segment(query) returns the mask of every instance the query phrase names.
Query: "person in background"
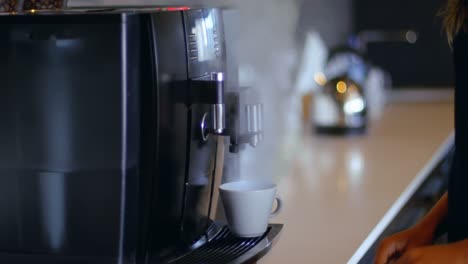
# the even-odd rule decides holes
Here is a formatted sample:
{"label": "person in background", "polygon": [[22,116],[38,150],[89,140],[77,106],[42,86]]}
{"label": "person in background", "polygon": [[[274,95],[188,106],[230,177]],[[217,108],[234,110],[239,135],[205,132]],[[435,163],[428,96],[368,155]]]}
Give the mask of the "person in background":
{"label": "person in background", "polygon": [[[376,253],[375,264],[382,264],[392,263],[399,264],[412,264],[416,263],[433,264],[468,263],[468,0],[448,0],[447,6],[443,11],[445,29],[447,30],[448,40],[453,49],[455,69],[455,155],[450,175],[448,191],[424,218],[412,228],[396,234],[385,239],[380,244]],[[436,230],[442,223],[446,223],[448,239],[448,243],[441,245],[433,245]]]}

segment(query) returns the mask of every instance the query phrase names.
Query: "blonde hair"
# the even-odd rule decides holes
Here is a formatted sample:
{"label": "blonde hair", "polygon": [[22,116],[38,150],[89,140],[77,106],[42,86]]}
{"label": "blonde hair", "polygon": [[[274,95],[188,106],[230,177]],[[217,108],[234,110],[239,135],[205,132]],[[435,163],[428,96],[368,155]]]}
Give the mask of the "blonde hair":
{"label": "blonde hair", "polygon": [[449,43],[452,44],[455,36],[459,32],[464,28],[465,22],[466,13],[465,0],[447,0],[447,3],[444,9],[441,10],[440,15],[443,16],[443,21],[444,27],[446,31]]}

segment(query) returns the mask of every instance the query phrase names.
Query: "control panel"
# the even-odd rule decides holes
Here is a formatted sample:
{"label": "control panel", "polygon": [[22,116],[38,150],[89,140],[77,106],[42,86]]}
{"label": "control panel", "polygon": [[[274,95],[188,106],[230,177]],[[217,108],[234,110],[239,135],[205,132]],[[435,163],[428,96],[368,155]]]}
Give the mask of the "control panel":
{"label": "control panel", "polygon": [[195,78],[205,76],[224,68],[224,59],[225,55],[224,46],[225,46],[221,15],[219,10],[213,9],[199,9],[197,10],[189,10],[184,12],[184,16],[186,31],[187,50],[189,78]]}

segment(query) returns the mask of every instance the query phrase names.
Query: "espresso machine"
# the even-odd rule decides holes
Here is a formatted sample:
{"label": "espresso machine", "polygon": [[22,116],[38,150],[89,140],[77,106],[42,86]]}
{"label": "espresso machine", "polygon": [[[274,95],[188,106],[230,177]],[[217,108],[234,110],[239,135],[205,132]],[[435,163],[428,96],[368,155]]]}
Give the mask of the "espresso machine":
{"label": "espresso machine", "polygon": [[[262,237],[246,239],[233,236],[224,222],[217,217],[217,192],[223,176],[216,168],[220,163],[235,164],[235,154],[247,144],[254,146],[261,141],[263,133],[261,104],[241,104],[242,93],[237,84],[236,65],[231,63],[222,10],[184,7],[153,7],[149,8],[38,10],[0,14],[0,80],[0,246],[0,263],[95,264],[224,263],[252,263],[268,252],[281,229],[282,225],[272,225]],[[221,136],[226,139],[226,152],[230,153],[230,161],[221,162],[225,154],[220,152]]]}

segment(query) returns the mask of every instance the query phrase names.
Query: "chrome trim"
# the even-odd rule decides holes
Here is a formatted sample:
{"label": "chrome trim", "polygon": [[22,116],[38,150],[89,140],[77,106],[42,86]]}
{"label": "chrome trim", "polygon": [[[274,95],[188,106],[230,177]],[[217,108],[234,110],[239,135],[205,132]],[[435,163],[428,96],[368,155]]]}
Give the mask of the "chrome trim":
{"label": "chrome trim", "polygon": [[121,76],[122,88],[121,92],[122,100],[122,131],[121,142],[122,146],[121,155],[121,175],[122,173],[121,188],[120,213],[119,235],[118,254],[118,264],[123,264],[124,250],[124,239],[125,219],[126,185],[126,180],[125,176],[127,164],[126,165],[127,153],[127,108],[128,100],[127,102],[128,89],[127,84],[128,82],[126,73],[128,68],[128,63],[127,59],[128,49],[126,40],[128,35],[127,34],[127,18],[124,14],[122,17],[123,20],[121,24],[121,44],[122,42],[121,51],[122,60],[121,71]]}
{"label": "chrome trim", "polygon": [[222,135],[226,127],[225,124],[225,105],[223,104],[215,104],[211,106],[212,120],[211,119],[213,133],[218,135]]}
{"label": "chrome trim", "polygon": [[208,113],[205,113],[203,116],[202,121],[201,119],[201,124],[200,124],[202,140],[205,142],[209,139],[208,127],[207,126],[206,120],[208,117]]}
{"label": "chrome trim", "polygon": [[259,141],[263,141],[264,133],[263,121],[264,113],[264,105],[262,104],[258,104],[258,111],[257,124],[259,131],[259,137],[258,135]]}
{"label": "chrome trim", "polygon": [[249,141],[249,142],[252,147],[256,147],[258,145],[259,139],[258,132],[259,134],[259,126],[258,128],[259,122],[259,109],[258,105],[254,104],[255,105],[246,105],[246,111],[247,129],[247,133],[251,135]]}
{"label": "chrome trim", "polygon": [[211,74],[211,79],[214,81],[223,82],[225,80],[224,77],[224,73],[222,72],[216,72]]}

